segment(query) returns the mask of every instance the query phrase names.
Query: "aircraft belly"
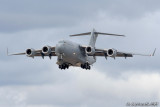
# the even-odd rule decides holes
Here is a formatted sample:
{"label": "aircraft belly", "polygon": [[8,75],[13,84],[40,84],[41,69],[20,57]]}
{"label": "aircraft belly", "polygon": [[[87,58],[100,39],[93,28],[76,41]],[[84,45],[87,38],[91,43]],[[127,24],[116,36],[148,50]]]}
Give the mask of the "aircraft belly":
{"label": "aircraft belly", "polygon": [[57,64],[60,65],[64,63],[70,64],[72,66],[81,66],[81,64],[83,64],[87,62],[91,65],[92,64],[96,61],[95,60],[92,56],[88,56],[84,54],[84,52],[78,47],[80,47],[79,44],[73,43],[75,44],[71,43],[73,44],[69,43],[68,44],[66,43],[62,44],[58,44],[57,46],[58,48],[56,50],[58,57],[58,59]]}
{"label": "aircraft belly", "polygon": [[80,66],[82,62],[82,60],[81,56],[82,56],[80,51],[78,47],[79,46],[76,46],[72,45],[74,46],[69,45],[65,45],[64,52],[63,61],[69,63],[73,66]]}

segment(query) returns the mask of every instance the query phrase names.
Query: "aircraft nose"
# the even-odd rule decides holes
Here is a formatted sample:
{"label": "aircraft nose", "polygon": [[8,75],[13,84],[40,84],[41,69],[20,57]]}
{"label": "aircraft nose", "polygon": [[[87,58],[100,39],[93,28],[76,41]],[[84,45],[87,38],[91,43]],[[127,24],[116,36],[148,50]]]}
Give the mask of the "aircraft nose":
{"label": "aircraft nose", "polygon": [[56,53],[65,53],[63,52],[64,50],[64,44],[60,43],[58,45],[57,43],[56,49]]}

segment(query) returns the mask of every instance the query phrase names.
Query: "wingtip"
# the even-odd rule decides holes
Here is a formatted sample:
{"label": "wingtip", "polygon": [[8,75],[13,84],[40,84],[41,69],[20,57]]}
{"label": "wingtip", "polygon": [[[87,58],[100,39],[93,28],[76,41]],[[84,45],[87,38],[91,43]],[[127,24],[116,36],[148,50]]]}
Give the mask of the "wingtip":
{"label": "wingtip", "polygon": [[9,56],[8,47],[7,48],[7,56]]}
{"label": "wingtip", "polygon": [[155,47],[153,54],[150,56],[154,56],[156,51],[156,49]]}
{"label": "wingtip", "polygon": [[9,54],[9,50],[7,46],[7,56],[12,56],[12,54]]}

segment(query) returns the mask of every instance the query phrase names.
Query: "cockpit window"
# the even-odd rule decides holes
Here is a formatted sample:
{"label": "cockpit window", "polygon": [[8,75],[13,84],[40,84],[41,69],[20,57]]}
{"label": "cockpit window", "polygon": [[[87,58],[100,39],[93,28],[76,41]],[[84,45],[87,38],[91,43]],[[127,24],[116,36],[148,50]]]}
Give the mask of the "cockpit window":
{"label": "cockpit window", "polygon": [[63,40],[64,41],[59,41],[59,43],[67,43],[67,42]]}
{"label": "cockpit window", "polygon": [[64,43],[64,41],[59,41],[59,43]]}

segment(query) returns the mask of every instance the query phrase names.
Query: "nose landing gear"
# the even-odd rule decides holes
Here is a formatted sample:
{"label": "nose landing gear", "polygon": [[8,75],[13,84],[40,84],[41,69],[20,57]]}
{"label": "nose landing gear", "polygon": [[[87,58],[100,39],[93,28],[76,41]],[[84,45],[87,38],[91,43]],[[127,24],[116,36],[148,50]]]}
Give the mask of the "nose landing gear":
{"label": "nose landing gear", "polygon": [[[89,63],[83,63],[85,64],[81,64],[81,68],[83,69],[90,70],[91,69],[91,65],[90,67]],[[69,64],[64,63],[61,65],[59,65],[59,69],[63,70],[64,68],[64,70],[69,68]]]}
{"label": "nose landing gear", "polygon": [[62,69],[60,70],[64,69],[64,70],[69,68],[69,65],[64,63],[65,64],[59,65],[59,69]]}
{"label": "nose landing gear", "polygon": [[81,68],[83,69],[90,70],[91,68],[89,64],[90,63],[84,63],[86,64],[81,64]]}

